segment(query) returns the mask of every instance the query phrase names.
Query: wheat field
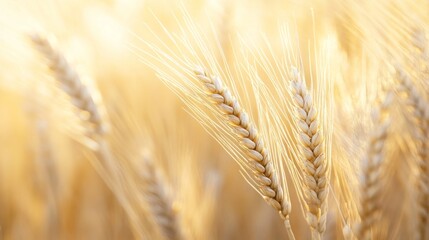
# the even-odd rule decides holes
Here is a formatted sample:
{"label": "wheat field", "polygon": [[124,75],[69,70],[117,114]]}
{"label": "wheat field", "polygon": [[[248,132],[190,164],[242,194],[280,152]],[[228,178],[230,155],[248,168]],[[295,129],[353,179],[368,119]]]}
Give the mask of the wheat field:
{"label": "wheat field", "polygon": [[429,240],[429,2],[421,0],[271,0],[91,0],[0,0],[0,239],[11,240],[45,239],[49,240],[146,239],[162,240],[275,239],[301,240],[360,239],[365,240],[404,239]]}

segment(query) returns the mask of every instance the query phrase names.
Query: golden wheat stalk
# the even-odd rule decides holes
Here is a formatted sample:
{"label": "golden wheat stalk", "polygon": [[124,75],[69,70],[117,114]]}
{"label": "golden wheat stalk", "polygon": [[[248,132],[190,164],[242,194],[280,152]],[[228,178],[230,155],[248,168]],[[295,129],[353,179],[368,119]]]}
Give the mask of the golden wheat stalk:
{"label": "golden wheat stalk", "polygon": [[426,150],[429,149],[429,109],[426,100],[421,95],[413,83],[408,75],[400,66],[396,66],[397,79],[399,83],[400,90],[406,93],[407,97],[407,102],[411,107],[413,112],[412,113],[413,117],[416,122],[416,127],[418,131],[415,140],[417,145],[418,155],[417,164],[419,168],[418,181],[417,179],[418,193],[418,216],[417,235],[417,239],[425,239],[429,214],[429,155]]}
{"label": "golden wheat stalk", "polygon": [[45,215],[46,239],[58,239],[60,235],[60,218],[58,213],[59,209],[59,183],[60,177],[58,173],[57,164],[54,152],[54,147],[50,132],[50,123],[47,111],[43,107],[42,101],[43,97],[41,88],[32,85],[31,92],[29,90],[25,96],[26,100],[26,111],[28,114],[28,118],[34,131],[31,133],[35,136],[34,147],[34,153],[35,151],[34,162],[35,171],[37,182],[37,188],[40,192],[45,202]]}
{"label": "golden wheat stalk", "polygon": [[297,69],[293,67],[291,82],[295,107],[299,138],[301,145],[301,149],[303,156],[304,166],[305,196],[305,200],[307,207],[307,221],[312,230],[312,239],[321,239],[326,229],[327,203],[328,189],[328,169],[325,152],[323,135],[319,127],[320,123],[318,118],[318,114],[313,102],[312,96],[307,90],[306,85]]}
{"label": "golden wheat stalk", "polygon": [[212,103],[216,105],[218,109],[224,116],[229,125],[236,135],[237,142],[246,153],[248,158],[246,163],[253,169],[253,176],[262,196],[279,214],[283,220],[289,236],[292,240],[294,237],[290,224],[289,217],[291,209],[291,205],[284,196],[284,192],[282,188],[272,161],[269,157],[268,153],[264,146],[263,140],[259,136],[256,128],[250,120],[248,115],[241,107],[237,100],[231,94],[227,87],[224,87],[220,78],[216,76],[209,76],[203,68],[198,68],[194,70],[196,76],[203,84],[207,91],[207,95]]}
{"label": "golden wheat stalk", "polygon": [[181,239],[181,235],[178,226],[177,218],[172,206],[173,202],[171,198],[167,194],[166,186],[165,182],[161,177],[156,167],[152,161],[147,156],[143,156],[143,162],[144,168],[140,173],[141,181],[139,181],[142,185],[142,194],[144,198],[149,205],[156,222],[160,228],[162,233],[167,239],[172,240]]}
{"label": "golden wheat stalk", "polygon": [[47,205],[46,208],[46,215],[47,219],[46,223],[49,236],[48,235],[49,239],[58,239],[59,233],[60,219],[58,213],[58,202],[59,204],[58,195],[58,173],[57,173],[55,160],[53,155],[51,147],[52,147],[51,140],[48,135],[48,124],[46,120],[38,118],[40,119],[36,119],[36,132],[38,140],[37,144],[38,148],[38,153],[36,157],[38,159],[37,163],[39,168],[39,172],[43,180],[44,190],[44,197]]}
{"label": "golden wheat stalk", "polygon": [[363,178],[361,184],[361,199],[360,201],[361,205],[360,214],[361,220],[357,232],[359,239],[371,239],[371,229],[376,227],[378,214],[380,209],[380,199],[382,192],[382,183],[381,179],[384,169],[383,165],[385,157],[383,151],[387,139],[390,123],[388,117],[388,108],[392,98],[392,94],[390,91],[386,96],[384,100],[374,112],[373,115],[374,128],[369,138],[366,156],[363,162],[363,169],[362,167]]}

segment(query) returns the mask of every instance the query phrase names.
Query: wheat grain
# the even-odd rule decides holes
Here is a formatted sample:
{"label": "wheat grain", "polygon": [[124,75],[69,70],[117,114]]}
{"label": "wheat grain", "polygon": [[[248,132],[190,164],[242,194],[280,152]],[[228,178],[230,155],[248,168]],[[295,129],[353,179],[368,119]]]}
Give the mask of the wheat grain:
{"label": "wheat grain", "polygon": [[321,239],[322,236],[326,229],[327,202],[328,190],[328,186],[327,165],[322,132],[319,128],[319,123],[317,110],[313,104],[313,100],[311,95],[307,90],[305,83],[297,69],[293,67],[291,83],[296,111],[296,116],[299,136],[303,158],[305,188],[305,200],[307,207],[307,220],[312,230],[312,239]]}
{"label": "wheat grain", "polygon": [[253,176],[263,197],[269,205],[276,209],[283,220],[289,236],[292,240],[294,238],[290,225],[289,216],[291,209],[291,204],[285,199],[283,190],[279,183],[280,182],[272,161],[269,157],[264,145],[263,141],[258,135],[257,130],[250,120],[248,115],[241,107],[237,100],[231,94],[227,87],[224,87],[219,77],[215,76],[209,76],[202,68],[198,68],[194,70],[196,76],[204,85],[207,91],[207,95],[225,117],[231,128],[236,133],[237,143],[241,143],[242,149],[247,153],[248,159],[247,163],[253,170]]}
{"label": "wheat grain", "polygon": [[353,239],[353,234],[351,228],[349,224],[345,224],[343,228],[342,229],[342,234],[345,240],[349,240]]}

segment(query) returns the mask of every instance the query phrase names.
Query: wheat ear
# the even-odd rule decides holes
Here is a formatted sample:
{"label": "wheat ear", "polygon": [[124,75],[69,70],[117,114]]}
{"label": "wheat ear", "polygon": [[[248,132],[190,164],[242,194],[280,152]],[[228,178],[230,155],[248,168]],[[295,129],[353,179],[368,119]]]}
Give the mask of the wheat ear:
{"label": "wheat ear", "polygon": [[71,99],[72,104],[78,109],[88,114],[89,115],[79,114],[79,116],[88,126],[86,127],[87,131],[87,136],[93,139],[104,135],[106,128],[105,122],[103,121],[101,112],[100,111],[100,106],[97,105],[90,91],[87,86],[83,84],[79,75],[70,65],[65,57],[53,47],[49,40],[39,35],[35,34],[30,36],[32,42],[35,47],[48,61],[49,66],[61,88]]}
{"label": "wheat ear", "polygon": [[377,215],[379,211],[380,203],[380,197],[382,188],[381,179],[383,171],[383,165],[384,159],[383,150],[386,142],[388,130],[390,123],[388,120],[388,109],[393,95],[389,92],[385,99],[373,113],[374,128],[369,138],[367,151],[362,170],[363,176],[361,184],[361,206],[360,213],[361,221],[357,230],[359,239],[371,239],[371,229],[377,220]]}
{"label": "wheat ear", "polygon": [[165,186],[165,182],[161,177],[154,164],[147,156],[143,156],[144,169],[140,172],[141,181],[140,181],[143,185],[142,189],[143,195],[146,201],[149,205],[156,222],[160,228],[162,233],[167,239],[172,240],[180,239],[180,233],[178,229],[176,215],[173,210],[172,205],[173,201],[169,197],[166,192]]}
{"label": "wheat ear", "polygon": [[232,131],[236,132],[237,141],[248,156],[247,164],[253,169],[253,176],[262,196],[279,214],[284,221],[284,224],[288,232],[289,238],[294,239],[290,224],[289,217],[291,209],[290,202],[286,201],[280,182],[272,161],[269,157],[264,145],[263,141],[259,136],[255,127],[250,120],[248,115],[241,107],[237,100],[231,94],[227,87],[224,87],[219,77],[208,75],[202,68],[197,68],[194,72],[197,78],[203,83],[209,98],[217,107],[225,117],[225,119],[231,127]]}
{"label": "wheat ear", "polygon": [[[139,205],[136,201],[138,191],[134,183],[129,184],[129,176],[125,175],[124,165],[119,162],[114,155],[107,139],[107,119],[104,113],[102,104],[97,102],[94,93],[82,82],[80,77],[64,56],[44,37],[39,35],[31,35],[30,37],[34,46],[46,59],[55,79],[59,84],[61,88],[69,97],[72,103],[79,112],[79,116],[82,124],[85,128],[85,137],[93,141],[96,145],[92,149],[97,160],[92,163],[103,179],[110,188],[129,216],[131,225],[140,238],[147,237],[152,239],[151,234],[158,234],[153,232],[149,222],[142,216],[148,212],[143,206]],[[144,214],[139,214],[141,210]]]}
{"label": "wheat ear", "polygon": [[311,227],[313,239],[321,239],[326,229],[327,202],[328,190],[328,169],[325,152],[323,135],[319,127],[318,113],[313,103],[312,96],[308,91],[304,82],[298,70],[293,67],[291,81],[293,98],[296,111],[296,116],[300,143],[303,156],[303,167],[305,187],[305,199],[307,207],[307,221]]}
{"label": "wheat ear", "polygon": [[417,239],[425,239],[427,222],[428,222],[429,208],[429,155],[427,152],[429,148],[429,109],[427,103],[413,83],[408,75],[400,66],[396,66],[397,79],[399,83],[400,90],[406,93],[407,97],[407,104],[410,105],[413,110],[412,114],[414,119],[416,122],[417,133],[416,140],[418,155],[417,164],[419,169],[419,173],[417,181],[418,189],[418,212]]}

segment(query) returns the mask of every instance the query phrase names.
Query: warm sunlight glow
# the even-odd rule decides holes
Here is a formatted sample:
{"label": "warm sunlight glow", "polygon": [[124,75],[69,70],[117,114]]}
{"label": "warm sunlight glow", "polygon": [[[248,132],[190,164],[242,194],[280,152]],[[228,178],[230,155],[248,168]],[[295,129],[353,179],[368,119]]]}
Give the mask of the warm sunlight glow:
{"label": "warm sunlight glow", "polygon": [[160,240],[200,240],[259,239],[318,240],[352,239],[373,240],[408,239],[429,240],[429,4],[428,0],[178,0],[0,0],[0,220],[0,239],[81,240],[120,240],[137,239]]}

